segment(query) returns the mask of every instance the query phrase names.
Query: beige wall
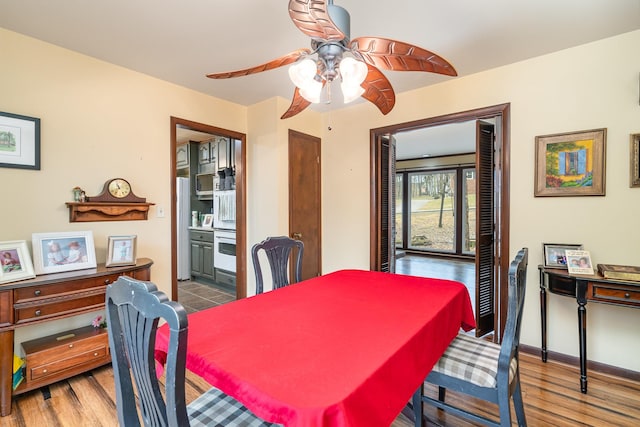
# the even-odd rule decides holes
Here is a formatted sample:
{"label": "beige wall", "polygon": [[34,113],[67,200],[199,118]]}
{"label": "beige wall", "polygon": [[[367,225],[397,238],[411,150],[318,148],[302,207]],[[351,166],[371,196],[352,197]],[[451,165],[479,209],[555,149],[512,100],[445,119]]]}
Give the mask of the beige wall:
{"label": "beige wall", "polygon": [[[629,134],[640,132],[638,85],[640,31],[466,77],[447,79],[445,83],[398,95],[396,108],[386,116],[366,102],[320,114],[309,111],[285,122],[278,119],[289,103],[278,98],[245,108],[0,29],[3,61],[0,71],[1,111],[42,118],[42,168],[39,172],[0,168],[3,191],[0,240],[30,239],[32,232],[93,229],[98,260],[105,258],[107,235],[138,234],[138,254],[155,259],[152,277],[163,290],[169,291],[170,217],[158,218],[153,207],[148,221],[71,224],[64,202],[71,200],[71,188],[77,185],[96,195],[109,177],[122,176],[130,180],[135,192],[169,211],[170,196],[169,141],[169,116],[175,116],[247,133],[248,246],[268,235],[288,233],[287,129],[291,128],[322,138],[323,272],[344,268],[369,268],[369,129],[387,125],[504,103],[511,102],[511,257],[522,245],[531,248],[523,343],[540,346],[537,264],[542,261],[541,242],[583,243],[595,262],[639,264],[636,246],[640,232],[633,225],[640,208],[640,190],[628,188]],[[607,127],[607,197],[533,198],[534,139],[537,135]],[[588,304],[589,359],[639,371],[640,361],[634,356],[640,349],[634,325],[640,320],[640,310],[614,308],[600,304]],[[549,350],[577,356],[577,318],[575,302],[568,298],[551,296]],[[254,285],[249,266],[249,287]]]}

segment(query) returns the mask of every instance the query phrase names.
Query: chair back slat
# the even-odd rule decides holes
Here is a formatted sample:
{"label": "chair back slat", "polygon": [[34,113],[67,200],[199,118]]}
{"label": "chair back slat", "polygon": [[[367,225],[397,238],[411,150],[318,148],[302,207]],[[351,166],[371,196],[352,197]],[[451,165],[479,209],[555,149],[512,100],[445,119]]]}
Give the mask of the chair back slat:
{"label": "chair back slat", "polygon": [[[106,292],[106,314],[113,365],[119,425],[124,426],[140,426],[132,382],[132,376],[138,393],[138,400],[143,424],[150,427],[179,426],[189,425],[184,393],[187,328],[187,318],[185,310],[180,304],[170,301],[153,283],[139,281],[122,276],[114,283],[108,286]],[[165,375],[165,387],[166,403],[162,396],[156,372],[154,354],[156,331],[161,318],[169,324],[170,333]]]}
{"label": "chair back slat", "polygon": [[[302,260],[304,245],[301,241],[292,239],[286,236],[281,236],[277,237],[270,237],[252,247],[252,260],[256,277],[256,294],[262,293],[264,289],[263,276],[259,258],[259,251],[264,250],[269,264],[273,282],[272,289],[277,289],[300,281],[302,273]],[[289,279],[289,260],[293,249],[298,250],[293,254],[295,258],[294,271],[294,275],[291,281]]]}
{"label": "chair back slat", "polygon": [[528,263],[528,248],[522,248],[511,262],[508,274],[508,302],[507,317],[501,347],[498,372],[509,372],[508,369],[501,370],[499,366],[504,366],[508,367],[514,357],[518,357],[518,351],[522,319],[526,289],[526,275]]}

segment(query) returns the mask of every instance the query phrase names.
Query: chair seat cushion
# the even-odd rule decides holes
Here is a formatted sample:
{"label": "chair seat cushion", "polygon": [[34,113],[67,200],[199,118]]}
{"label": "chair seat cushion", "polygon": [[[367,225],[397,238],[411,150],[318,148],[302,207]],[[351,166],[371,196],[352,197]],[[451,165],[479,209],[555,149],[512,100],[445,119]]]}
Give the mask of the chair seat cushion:
{"label": "chair seat cushion", "polygon": [[[497,384],[498,359],[501,347],[497,344],[488,341],[484,339],[473,337],[463,333],[459,333],[433,368],[433,371],[469,382],[482,387],[495,388]],[[517,370],[517,361],[515,357],[510,362],[509,377],[510,384]]]}
{"label": "chair seat cushion", "polygon": [[215,388],[211,388],[187,406],[187,410],[191,427],[227,427],[231,426],[238,427],[262,427],[279,426],[279,424],[275,424],[264,421],[252,413],[243,405],[238,401]]}

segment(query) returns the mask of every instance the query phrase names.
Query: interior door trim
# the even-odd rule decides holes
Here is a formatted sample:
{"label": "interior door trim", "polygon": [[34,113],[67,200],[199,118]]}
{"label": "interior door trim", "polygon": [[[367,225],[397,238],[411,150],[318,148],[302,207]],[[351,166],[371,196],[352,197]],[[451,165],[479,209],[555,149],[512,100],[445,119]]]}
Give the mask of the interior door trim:
{"label": "interior door trim", "polygon": [[246,135],[241,133],[209,125],[171,116],[170,121],[170,131],[171,147],[170,156],[171,180],[170,184],[171,192],[171,299],[178,302],[177,259],[177,242],[176,209],[177,200],[176,187],[177,172],[176,167],[176,126],[180,125],[198,131],[232,138],[235,142],[235,160],[236,174],[235,178],[236,190],[236,299],[246,298],[247,294],[247,288],[246,267],[247,263],[246,252],[246,157]]}

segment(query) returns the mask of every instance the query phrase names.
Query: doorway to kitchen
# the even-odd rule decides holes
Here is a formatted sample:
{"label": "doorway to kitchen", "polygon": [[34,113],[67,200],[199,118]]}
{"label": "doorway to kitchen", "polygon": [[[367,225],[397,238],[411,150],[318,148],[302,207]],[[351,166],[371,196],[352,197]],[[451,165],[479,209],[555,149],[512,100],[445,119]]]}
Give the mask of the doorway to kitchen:
{"label": "doorway to kitchen", "polygon": [[[233,279],[234,283],[233,298],[238,299],[246,297],[246,171],[244,166],[246,161],[245,145],[246,141],[246,135],[241,133],[201,123],[175,117],[171,117],[170,121],[171,149],[170,155],[171,175],[171,181],[170,185],[172,198],[171,209],[171,244],[172,300],[179,301],[178,272],[178,223],[177,208],[178,200],[177,179],[178,161],[184,161],[184,154],[179,150],[181,135],[190,132],[215,136],[216,147],[220,148],[220,141],[224,142],[223,151],[216,150],[215,155],[221,159],[226,159],[235,166],[232,185],[235,195],[233,208],[225,211],[227,223],[231,222],[232,215],[235,229],[235,263],[232,267],[235,272]],[[210,262],[204,263],[200,273],[205,275],[210,274],[210,269],[214,269],[213,260],[213,234],[209,243],[207,234],[202,234],[201,251],[197,253],[203,257],[210,253]],[[224,177],[218,175],[220,168],[216,164],[216,171],[211,171],[210,175],[213,183],[211,192],[215,191],[216,180],[218,185],[217,189],[221,191],[220,182]],[[194,219],[199,224],[210,224],[214,234],[212,220],[207,217],[206,209],[204,209],[205,214]],[[195,294],[200,292],[190,279],[184,287],[186,290],[190,285]],[[190,160],[197,163],[205,158],[196,153],[196,158]],[[209,157],[214,152],[209,144]],[[199,149],[207,144],[198,144]],[[223,294],[220,299],[229,298]],[[193,265],[194,257],[191,261],[193,272]],[[213,206],[211,200],[209,204]],[[183,293],[183,297],[188,294]]]}

